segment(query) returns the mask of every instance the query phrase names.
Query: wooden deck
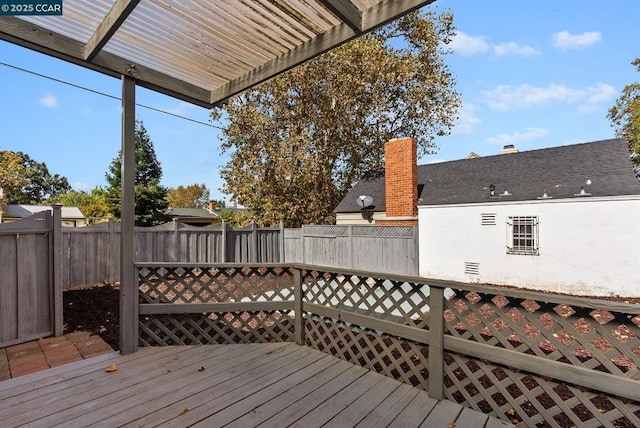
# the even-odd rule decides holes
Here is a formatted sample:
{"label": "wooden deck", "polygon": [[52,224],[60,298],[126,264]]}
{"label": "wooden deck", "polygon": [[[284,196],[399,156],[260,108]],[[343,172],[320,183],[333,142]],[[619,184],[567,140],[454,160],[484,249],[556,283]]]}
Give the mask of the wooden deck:
{"label": "wooden deck", "polygon": [[[506,426],[503,422],[448,401],[438,402],[422,391],[309,348],[290,343],[275,343],[141,348],[138,352],[124,356],[114,353],[72,363],[42,372],[0,382],[0,427],[24,426],[37,427],[131,426],[274,427],[367,427],[388,426],[419,427],[445,427],[454,422],[456,428]],[[114,362],[118,371],[109,373],[104,370]]]}

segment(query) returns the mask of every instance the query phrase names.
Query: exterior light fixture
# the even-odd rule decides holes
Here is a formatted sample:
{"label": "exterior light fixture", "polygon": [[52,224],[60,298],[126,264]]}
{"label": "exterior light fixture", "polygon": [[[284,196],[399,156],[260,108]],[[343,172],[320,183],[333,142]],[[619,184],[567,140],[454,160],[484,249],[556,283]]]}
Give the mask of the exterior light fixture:
{"label": "exterior light fixture", "polygon": [[372,222],[373,218],[372,203],[373,205],[373,197],[369,195],[360,195],[356,201],[357,204],[360,208],[362,212],[362,217],[370,223]]}
{"label": "exterior light fixture", "polygon": [[490,193],[490,197],[495,197],[496,195],[495,191],[496,187],[494,184],[491,184],[489,187]]}

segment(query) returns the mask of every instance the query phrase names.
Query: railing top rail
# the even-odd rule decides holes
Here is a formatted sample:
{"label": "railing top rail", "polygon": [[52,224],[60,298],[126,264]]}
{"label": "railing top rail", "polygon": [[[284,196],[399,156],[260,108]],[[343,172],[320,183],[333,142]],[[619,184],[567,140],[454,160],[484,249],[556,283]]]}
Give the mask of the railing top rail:
{"label": "railing top rail", "polygon": [[329,266],[283,263],[217,263],[167,262],[138,262],[134,264],[138,268],[148,267],[191,268],[195,267],[204,268],[262,268],[277,267],[286,268],[290,267],[304,270],[323,271],[352,276],[365,276],[399,282],[422,284],[438,288],[448,288],[466,291],[472,291],[484,294],[490,294],[523,299],[528,299],[547,303],[562,304],[594,309],[604,309],[609,311],[640,315],[640,304],[633,304],[603,299],[598,299],[547,293],[538,291],[525,290],[481,284],[471,284],[453,281],[414,276],[391,274],[387,273],[336,268]]}
{"label": "railing top rail", "polygon": [[209,263],[187,262],[137,262],[134,264],[136,268],[157,268],[161,267],[170,268],[272,268],[277,267],[286,268],[290,268],[293,266],[289,263]]}
{"label": "railing top rail", "polygon": [[343,269],[326,266],[299,264],[294,264],[293,268],[321,271],[327,271],[345,275],[366,276],[400,282],[423,284],[433,287],[455,289],[495,295],[540,301],[547,303],[563,304],[594,309],[603,309],[615,312],[621,312],[629,314],[640,314],[640,304],[632,304],[609,300],[554,294],[530,290],[523,290],[507,287],[503,287],[487,284],[471,284],[454,281],[414,276],[392,274],[381,272],[361,271],[350,269]]}

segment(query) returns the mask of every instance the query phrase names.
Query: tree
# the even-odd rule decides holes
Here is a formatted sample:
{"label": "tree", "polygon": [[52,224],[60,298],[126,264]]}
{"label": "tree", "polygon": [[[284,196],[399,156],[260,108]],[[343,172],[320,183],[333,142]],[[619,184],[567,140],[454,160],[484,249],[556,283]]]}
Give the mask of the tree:
{"label": "tree", "polygon": [[454,80],[443,60],[453,30],[452,15],[415,12],[289,71],[232,100],[221,110],[213,111],[213,118],[220,118],[225,113],[230,123],[222,135],[222,150],[231,152],[230,161],[220,169],[225,183],[222,191],[233,196],[232,200],[250,209],[256,222],[262,224],[274,224],[281,220],[288,226],[298,226],[305,223],[324,223],[332,220],[332,211],[353,184],[366,172],[383,168],[385,142],[392,138],[410,136],[418,138],[420,155],[434,152],[434,136],[448,134],[455,121],[460,102],[458,94],[453,88]]}
{"label": "tree", "polygon": [[229,226],[233,228],[240,228],[248,225],[252,223],[251,217],[244,211],[238,211],[231,209],[223,209],[219,214],[221,220],[225,222]]}
{"label": "tree", "polygon": [[[33,205],[42,203],[46,200],[71,190],[71,188],[66,177],[50,173],[45,163],[39,162],[33,159],[28,155],[22,152],[2,151],[0,156],[7,162],[7,166],[1,165],[2,169],[2,173],[5,177],[12,176],[11,184],[0,185],[5,189],[7,203],[14,204],[29,204]],[[16,177],[21,177],[17,181]]]}
{"label": "tree", "polygon": [[[640,178],[640,83],[636,82],[625,86],[620,96],[616,101],[615,105],[610,109],[607,116],[615,130],[617,136],[626,138],[628,143],[632,161],[634,162],[636,175]],[[640,73],[640,58],[636,58],[632,63],[636,68]]]}
{"label": "tree", "polygon": [[187,186],[179,186],[174,189],[168,189],[167,195],[168,205],[173,208],[206,208],[208,205],[210,194],[209,190],[205,184],[194,184]]}
{"label": "tree", "polygon": [[22,187],[27,184],[26,173],[26,169],[22,163],[22,159],[17,153],[10,151],[0,151],[0,187],[2,190],[2,196],[0,200],[0,207],[11,198],[12,195],[19,194]]}
{"label": "tree", "polygon": [[109,208],[107,191],[99,187],[96,187],[89,192],[73,190],[50,199],[48,202],[49,204],[60,203],[66,206],[74,206],[78,207],[85,217],[89,218],[91,223],[91,219],[111,217],[111,214]]}
{"label": "tree", "polygon": [[[163,223],[170,219],[165,212],[168,207],[167,198],[167,189],[160,184],[162,173],[161,167],[146,129],[141,121],[136,121],[135,138],[136,167],[135,184],[135,224],[139,226],[151,226]],[[110,212],[117,218],[121,217],[121,151],[119,151],[118,156],[113,159],[105,176],[108,184],[107,189],[107,198]]]}

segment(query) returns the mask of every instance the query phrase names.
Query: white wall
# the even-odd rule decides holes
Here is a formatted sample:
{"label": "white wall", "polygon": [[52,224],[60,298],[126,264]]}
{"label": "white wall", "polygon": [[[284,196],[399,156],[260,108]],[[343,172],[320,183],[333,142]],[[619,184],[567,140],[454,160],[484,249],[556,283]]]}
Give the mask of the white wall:
{"label": "white wall", "polygon": [[[640,296],[640,196],[627,197],[564,199],[515,203],[503,202],[445,206],[419,206],[420,276],[466,282],[505,285],[578,295],[599,295]],[[540,254],[536,256],[506,254],[508,216],[538,216]],[[482,213],[497,213],[495,226],[480,225]],[[479,274],[465,274],[465,262],[479,263]]]}

